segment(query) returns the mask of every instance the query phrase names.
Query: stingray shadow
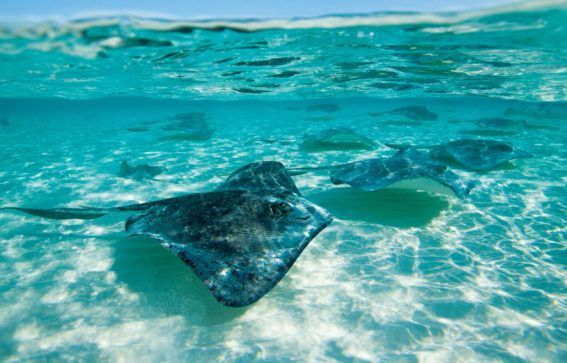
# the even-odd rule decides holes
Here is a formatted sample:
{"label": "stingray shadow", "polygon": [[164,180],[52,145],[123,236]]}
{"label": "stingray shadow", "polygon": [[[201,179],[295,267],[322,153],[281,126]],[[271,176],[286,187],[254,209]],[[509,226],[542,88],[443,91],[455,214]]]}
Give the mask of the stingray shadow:
{"label": "stingray shadow", "polygon": [[321,206],[338,218],[348,220],[356,220],[401,228],[421,227],[428,224],[450,205],[445,198],[414,190],[400,189],[384,189],[373,192],[360,191],[353,188],[341,187],[311,194],[306,197],[313,202]]}
{"label": "stingray shadow", "polygon": [[230,321],[243,314],[247,308],[226,307],[218,302],[191,269],[176,256],[160,245],[158,241],[147,237],[135,236],[117,241],[114,247],[114,262],[112,269],[116,274],[118,280],[126,283],[129,289],[139,294],[144,302],[159,313],[169,315],[181,315],[188,319],[189,324],[208,326],[220,324]]}

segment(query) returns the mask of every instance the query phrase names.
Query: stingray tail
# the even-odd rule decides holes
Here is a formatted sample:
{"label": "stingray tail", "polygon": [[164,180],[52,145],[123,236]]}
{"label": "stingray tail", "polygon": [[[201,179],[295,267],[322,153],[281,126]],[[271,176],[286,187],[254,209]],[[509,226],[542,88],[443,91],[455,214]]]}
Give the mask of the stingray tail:
{"label": "stingray tail", "polygon": [[45,209],[35,208],[9,207],[0,207],[0,212],[6,210],[14,210],[26,213],[27,214],[48,219],[61,220],[74,219],[85,220],[96,219],[112,213],[125,212],[139,212],[144,211],[153,206],[156,202],[147,202],[149,203],[134,204],[122,206],[106,208],[99,208],[82,206],[79,208],[49,208]]}
{"label": "stingray tail", "polygon": [[475,181],[470,181],[465,184],[465,187],[462,192],[461,195],[457,195],[462,199],[464,199],[469,197],[472,190],[474,188],[478,185],[479,185],[479,182]]}
{"label": "stingray tail", "polygon": [[69,219],[74,219],[87,220],[99,218],[108,214],[115,210],[112,208],[102,209],[104,208],[91,208],[87,207],[77,208],[50,208],[46,209],[13,207],[1,207],[0,211],[10,210],[14,210],[26,213],[27,214],[48,219],[62,220]]}

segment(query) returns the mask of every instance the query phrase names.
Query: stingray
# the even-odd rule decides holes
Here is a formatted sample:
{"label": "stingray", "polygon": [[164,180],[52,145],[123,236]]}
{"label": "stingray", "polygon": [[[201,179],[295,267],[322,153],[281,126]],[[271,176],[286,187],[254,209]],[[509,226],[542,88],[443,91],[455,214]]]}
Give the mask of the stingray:
{"label": "stingray", "polygon": [[375,147],[375,142],[364,136],[360,135],[354,130],[350,128],[334,128],[323,130],[316,134],[304,134],[303,142],[300,147],[304,150],[309,151],[343,150],[356,149],[371,149]]}
{"label": "stingray", "polygon": [[519,115],[523,116],[527,116],[538,119],[563,119],[567,117],[567,103],[563,102],[543,102],[534,104],[517,107],[513,107],[509,108],[505,111],[504,116],[515,116]]}
{"label": "stingray", "polygon": [[463,198],[468,196],[475,183],[467,180],[452,172],[449,168],[434,161],[427,155],[415,149],[403,149],[390,158],[376,158],[349,163],[333,170],[330,177],[333,184],[347,184],[359,190],[368,191],[376,191],[387,187],[420,190],[452,195]]}
{"label": "stingray", "polygon": [[9,127],[10,123],[8,119],[4,118],[3,118],[1,119],[0,120],[0,127],[4,128],[4,129]]}
{"label": "stingray", "polygon": [[411,105],[413,106],[408,106],[394,109],[389,111],[377,113],[369,113],[370,116],[379,116],[384,114],[393,115],[399,115],[415,121],[434,121],[438,119],[438,115],[430,110],[423,106]]}
{"label": "stingray", "polygon": [[193,270],[218,301],[227,306],[239,307],[251,304],[269,292],[288,271],[310,241],[332,221],[332,217],[327,211],[303,198],[282,164],[275,162],[259,162],[244,166],[231,174],[225,182],[212,192],[191,194],[179,197],[138,204],[109,208],[68,208],[38,209],[10,207],[0,209],[13,209],[37,216],[54,219],[91,219],[115,212],[137,213],[128,218],[125,225],[128,235],[143,235],[159,240],[162,246],[171,251]]}
{"label": "stingray", "polygon": [[497,118],[484,118],[471,121],[477,126],[482,129],[512,130],[516,130],[523,129],[527,127],[526,121],[522,120],[516,120],[501,118],[495,117]]}
{"label": "stingray", "polygon": [[[525,151],[516,149],[511,143],[489,140],[463,139],[443,144],[428,146],[416,146],[416,148],[426,149],[430,149],[430,156],[435,159],[441,161],[455,161],[468,169],[476,171],[488,171],[510,160],[521,158],[528,158],[533,156]],[[409,146],[387,144],[387,146],[398,148],[404,148]]]}
{"label": "stingray", "polygon": [[158,166],[153,166],[146,163],[137,165],[131,165],[126,161],[122,161],[118,175],[118,176],[123,178],[139,180],[150,179],[168,170],[164,167]]}
{"label": "stingray", "polygon": [[126,129],[128,130],[126,131],[135,132],[145,132],[149,131],[149,129],[148,127],[138,126],[134,126]]}
{"label": "stingray", "polygon": [[185,136],[185,140],[205,141],[211,138],[214,132],[214,130],[210,128],[206,121],[210,118],[205,113],[197,112],[191,112],[185,113],[178,114],[168,119],[170,122],[162,127],[162,130],[167,131],[183,132]]}
{"label": "stingray", "polygon": [[317,170],[331,170],[330,179],[333,184],[347,184],[360,191],[377,191],[388,187],[394,188],[420,190],[454,196],[462,199],[468,196],[475,183],[465,179],[451,171],[448,167],[433,160],[426,154],[412,148],[402,148],[394,156],[386,158],[376,158],[329,166],[296,168],[289,169],[293,174],[298,175]]}

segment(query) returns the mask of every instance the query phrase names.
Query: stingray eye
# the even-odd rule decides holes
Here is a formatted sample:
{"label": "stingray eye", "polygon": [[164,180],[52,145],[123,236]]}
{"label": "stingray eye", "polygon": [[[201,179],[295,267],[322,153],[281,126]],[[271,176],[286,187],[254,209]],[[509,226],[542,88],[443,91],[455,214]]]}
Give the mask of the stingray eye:
{"label": "stingray eye", "polygon": [[283,217],[287,216],[291,211],[291,207],[285,203],[273,203],[270,205],[270,209],[272,216],[277,217],[275,218]]}

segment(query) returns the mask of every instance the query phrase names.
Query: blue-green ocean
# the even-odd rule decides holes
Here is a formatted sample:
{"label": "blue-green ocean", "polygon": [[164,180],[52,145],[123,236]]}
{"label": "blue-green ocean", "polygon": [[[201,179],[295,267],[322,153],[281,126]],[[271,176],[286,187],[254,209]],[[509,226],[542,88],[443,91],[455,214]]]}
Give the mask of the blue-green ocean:
{"label": "blue-green ocean", "polygon": [[[276,160],[290,168],[329,165],[392,155],[397,151],[384,144],[432,145],[463,139],[499,140],[534,155],[479,172],[451,164],[454,173],[478,183],[465,199],[415,189],[388,188],[370,193],[332,184],[325,169],[293,177],[305,198],[328,210],[336,219],[312,241],[278,285],[258,302],[240,309],[219,304],[187,265],[154,240],[125,234],[123,214],[92,220],[47,220],[4,209],[0,215],[0,362],[114,361],[119,362],[289,362],[567,362],[567,5],[565,1],[539,1],[495,9],[442,14],[388,13],[282,20],[187,21],[126,17],[108,17],[58,22],[0,24],[0,205],[36,208],[67,207],[110,207],[214,190],[233,170],[253,161]],[[331,148],[308,150],[300,147],[304,134],[345,127],[377,143],[371,149]],[[181,113],[213,130],[212,137],[193,138],[164,126]],[[133,179],[118,176],[122,161],[135,165],[147,163],[167,169],[155,177]],[[407,106],[422,106],[437,118],[396,110]],[[480,127],[485,119],[506,119],[489,127]]]}

